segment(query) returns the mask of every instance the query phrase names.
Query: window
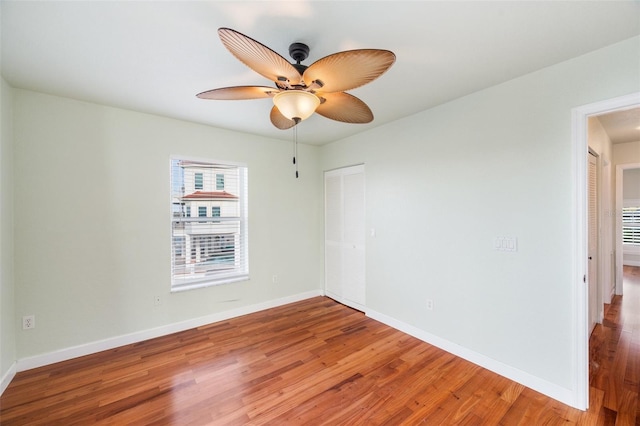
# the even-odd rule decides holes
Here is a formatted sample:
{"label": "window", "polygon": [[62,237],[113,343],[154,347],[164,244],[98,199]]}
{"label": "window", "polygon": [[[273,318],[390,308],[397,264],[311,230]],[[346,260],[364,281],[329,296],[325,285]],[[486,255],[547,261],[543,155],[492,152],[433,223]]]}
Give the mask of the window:
{"label": "window", "polygon": [[[247,168],[240,165],[173,158],[171,162],[172,214],[172,252],[171,279],[172,291],[177,291],[239,281],[248,279],[247,193]],[[191,218],[191,207],[197,208],[198,217]],[[225,191],[221,192],[217,190],[220,181],[225,187]],[[176,208],[184,209],[185,214],[175,214]],[[206,216],[210,210],[212,216]]]}
{"label": "window", "polygon": [[224,184],[224,174],[216,174],[216,190],[224,190],[225,185]]}
{"label": "window", "polygon": [[640,206],[632,206],[622,208],[622,220],[623,240],[623,244],[636,246],[640,246]]}
{"label": "window", "polygon": [[203,188],[203,173],[194,173],[194,189],[197,190],[202,190]]}

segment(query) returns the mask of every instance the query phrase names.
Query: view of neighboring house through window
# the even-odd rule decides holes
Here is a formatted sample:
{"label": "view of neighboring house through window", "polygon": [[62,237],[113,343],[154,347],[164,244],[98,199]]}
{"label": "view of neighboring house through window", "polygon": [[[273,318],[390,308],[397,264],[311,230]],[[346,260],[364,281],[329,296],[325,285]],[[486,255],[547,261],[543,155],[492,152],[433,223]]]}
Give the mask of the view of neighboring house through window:
{"label": "view of neighboring house through window", "polygon": [[[176,158],[171,159],[172,216],[172,290],[182,290],[248,279],[247,214],[247,168],[240,165]],[[191,208],[196,209],[198,217],[191,217]]]}

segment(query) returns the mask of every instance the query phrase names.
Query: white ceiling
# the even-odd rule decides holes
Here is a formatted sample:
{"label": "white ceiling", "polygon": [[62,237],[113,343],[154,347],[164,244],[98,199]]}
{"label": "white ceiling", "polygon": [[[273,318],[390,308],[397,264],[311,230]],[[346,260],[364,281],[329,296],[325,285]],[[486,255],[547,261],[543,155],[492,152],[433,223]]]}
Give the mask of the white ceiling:
{"label": "white ceiling", "polygon": [[640,108],[633,108],[624,110],[617,111],[597,116],[597,117],[612,143],[624,143],[640,141]]}
{"label": "white ceiling", "polygon": [[469,1],[287,1],[122,1],[1,1],[1,74],[13,86],[275,138],[291,140],[291,131],[278,130],[269,122],[271,100],[227,101],[199,100],[194,95],[208,89],[237,85],[271,85],[268,81],[239,62],[223,47],[216,32],[219,27],[230,27],[257,40],[289,59],[288,46],[293,42],[305,42],[312,49],[306,65],[331,53],[356,48],[391,49],[398,57],[393,67],[376,81],[350,92],[370,105],[376,119],[370,124],[344,124],[315,115],[298,126],[299,140],[304,143],[323,144],[384,124],[479,90],[640,34],[640,1]]}

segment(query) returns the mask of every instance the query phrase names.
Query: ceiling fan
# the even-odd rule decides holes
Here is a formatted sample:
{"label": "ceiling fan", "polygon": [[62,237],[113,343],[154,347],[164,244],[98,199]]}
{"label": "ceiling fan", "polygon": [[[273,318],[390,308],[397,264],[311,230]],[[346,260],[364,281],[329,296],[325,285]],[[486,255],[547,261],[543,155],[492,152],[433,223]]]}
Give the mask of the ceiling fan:
{"label": "ceiling fan", "polygon": [[389,69],[395,61],[395,54],[389,50],[369,49],[361,49],[344,51],[327,56],[307,66],[300,63],[309,56],[309,47],[302,43],[294,43],[289,46],[289,53],[296,63],[291,63],[279,54],[254,39],[229,28],[219,28],[218,33],[224,46],[240,61],[259,74],[274,82],[275,87],[261,86],[243,86],[227,87],[210,90],[197,94],[197,98],[219,100],[242,100],[266,98],[273,98],[274,104],[271,110],[270,117],[272,124],[279,129],[289,129],[310,116],[315,112],[327,118],[348,123],[367,123],[373,121],[373,113],[363,101],[345,92],[373,81]]}

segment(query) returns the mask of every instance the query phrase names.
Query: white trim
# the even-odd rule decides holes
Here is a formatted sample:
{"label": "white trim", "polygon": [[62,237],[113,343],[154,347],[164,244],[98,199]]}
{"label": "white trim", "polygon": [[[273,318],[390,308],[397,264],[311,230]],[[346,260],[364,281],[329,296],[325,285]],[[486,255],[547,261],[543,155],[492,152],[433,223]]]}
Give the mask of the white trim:
{"label": "white trim", "polygon": [[14,362],[9,368],[2,378],[0,382],[0,396],[2,395],[9,385],[11,381],[12,381],[16,374],[16,363]]}
{"label": "white trim", "polygon": [[364,312],[366,311],[366,306],[356,302],[350,300],[340,296],[332,292],[325,289],[325,296],[326,296],[342,304],[350,307],[357,310]]}
{"label": "white trim", "polygon": [[572,375],[574,379],[574,387],[572,399],[567,404],[583,410],[587,409],[589,405],[588,366],[588,344],[589,336],[588,331],[587,286],[583,280],[587,273],[587,198],[586,163],[588,142],[587,127],[587,121],[589,116],[630,108],[640,105],[640,91],[625,96],[586,105],[572,109],[572,189],[573,193],[572,202],[572,280],[571,278],[573,304],[572,308],[573,322],[572,344],[573,348],[573,357],[576,361]]}
{"label": "white trim", "polygon": [[238,308],[155,328],[132,333],[59,350],[18,360],[15,369],[19,372],[79,357],[162,336],[198,327],[244,315],[253,313],[322,295],[319,289],[278,299]]}
{"label": "white trim", "polygon": [[523,385],[568,405],[575,406],[575,399],[573,390],[567,389],[491,358],[420,329],[373,310],[367,310],[366,315],[376,320],[419,339],[452,354],[509,379],[517,382]]}
{"label": "white trim", "polygon": [[623,250],[622,248],[623,255],[631,255],[636,256],[640,255],[640,245],[623,244]]}
{"label": "white trim", "polygon": [[626,259],[628,260],[623,260],[623,265],[630,266],[640,267],[640,261],[630,260]]}
{"label": "white trim", "polygon": [[[323,291],[325,295],[340,303],[360,311],[364,312],[366,307],[366,232],[363,244],[361,245],[365,259],[364,271],[365,289],[364,299],[362,303],[346,298],[342,295],[327,290],[327,277],[330,275],[327,270],[327,248],[329,244],[327,237],[327,228],[326,224],[327,218],[327,177],[333,177],[337,176],[342,177],[357,174],[363,174],[365,180],[363,184],[364,193],[365,217],[366,215],[366,176],[365,163],[335,168],[330,170],[325,170],[323,174],[323,206],[324,242],[323,258],[324,262],[324,278]],[[344,183],[342,179],[341,184],[341,197],[344,198],[342,185]],[[337,242],[333,241],[334,245],[339,245],[344,244],[344,241]],[[363,228],[366,224],[366,216],[364,221]]]}

